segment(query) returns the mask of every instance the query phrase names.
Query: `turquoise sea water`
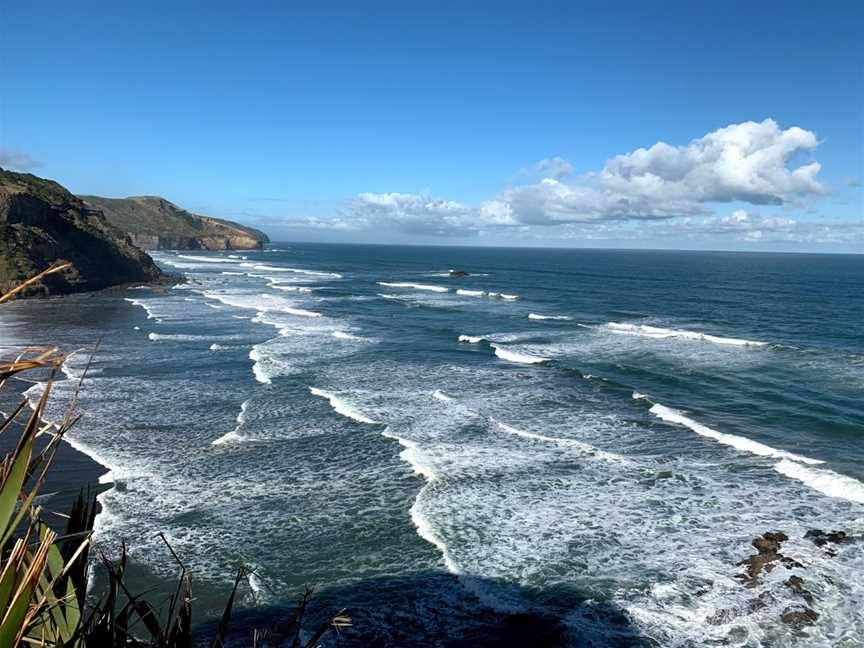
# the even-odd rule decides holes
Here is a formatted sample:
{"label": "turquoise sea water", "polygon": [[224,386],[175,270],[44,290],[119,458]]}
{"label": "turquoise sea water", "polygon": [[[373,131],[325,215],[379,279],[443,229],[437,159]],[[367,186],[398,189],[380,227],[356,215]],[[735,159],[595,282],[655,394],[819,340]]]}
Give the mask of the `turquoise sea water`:
{"label": "turquoise sea water", "polygon": [[[86,416],[71,437],[74,444],[107,466],[115,488],[104,494],[96,538],[127,538],[134,560],[167,577],[174,568],[154,530],[162,530],[195,571],[203,614],[214,613],[238,562],[255,566],[243,605],[278,606],[291,602],[304,582],[321,584],[323,600],[349,608],[357,626],[334,645],[483,645],[481,640],[451,643],[500,623],[499,613],[530,613],[552,620],[561,645],[766,646],[859,646],[864,638],[864,541],[841,546],[834,557],[803,537],[809,528],[864,533],[864,257],[730,253],[528,250],[277,244],[262,252],[156,253],[159,264],[190,279],[171,289],[139,288],[44,301],[14,303],[0,313],[4,345],[54,343],[82,351],[67,361],[66,375],[79,376],[98,338],[102,340],[81,399]],[[782,551],[805,565],[797,571],[816,598],[817,624],[798,633],[779,621],[780,613],[803,602],[783,583],[793,572],[778,568],[749,588],[735,578],[754,538],[775,529],[790,536]],[[449,269],[465,269],[471,277],[449,278]],[[60,310],[73,324],[57,325]],[[72,393],[71,379],[58,393]]]}

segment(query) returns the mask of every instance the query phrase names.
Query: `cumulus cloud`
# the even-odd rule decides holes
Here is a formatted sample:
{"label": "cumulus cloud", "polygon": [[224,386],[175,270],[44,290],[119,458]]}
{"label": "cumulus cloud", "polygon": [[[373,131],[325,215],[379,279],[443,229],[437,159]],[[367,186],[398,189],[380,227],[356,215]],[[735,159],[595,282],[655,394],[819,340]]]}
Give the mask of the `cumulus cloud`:
{"label": "cumulus cloud", "polygon": [[347,221],[362,229],[391,228],[409,234],[428,235],[445,237],[469,235],[477,232],[473,226],[479,210],[454,201],[437,199],[425,194],[391,193],[361,193],[356,199],[348,203],[340,214],[339,222]]}
{"label": "cumulus cloud", "polygon": [[576,182],[567,183],[555,178],[547,178],[537,184],[510,188],[499,199],[512,206],[512,215],[517,221],[536,225],[613,220],[651,220],[708,213],[706,203],[741,201],[756,205],[769,204],[780,205],[797,196],[824,193],[826,188],[816,179],[822,165],[812,162],[793,168],[787,166],[795,155],[813,150],[819,144],[815,134],[797,127],[782,130],[772,119],[761,122],[748,122],[727,126],[681,146],[673,146],[662,142],[611,158],[599,172],[586,174]]}
{"label": "cumulus cloud", "polygon": [[575,171],[573,166],[569,161],[557,156],[541,160],[535,164],[535,170],[548,178],[561,179],[569,176]]}
{"label": "cumulus cloud", "polygon": [[540,235],[539,238],[563,238],[576,240],[661,241],[685,242],[696,244],[769,243],[824,244],[854,245],[864,242],[864,219],[850,220],[801,220],[784,216],[758,214],[740,208],[727,215],[715,215],[704,217],[685,217],[639,224],[636,228],[633,223],[618,221],[591,224],[575,223],[563,226],[558,233],[547,229],[548,237]]}
{"label": "cumulus cloud", "polygon": [[4,148],[0,148],[0,167],[18,170],[26,170],[38,167],[40,163],[27,154],[22,152]]}
{"label": "cumulus cloud", "polygon": [[[662,142],[613,157],[598,170],[575,176],[572,163],[554,156],[535,163],[534,171],[544,176],[539,182],[512,186],[476,206],[434,197],[425,193],[363,193],[350,201],[329,221],[334,228],[361,230],[387,230],[413,235],[445,237],[468,237],[492,231],[549,229],[565,237],[575,231],[586,233],[591,226],[598,232],[607,229],[627,233],[633,231],[634,224],[670,223],[669,230],[698,227],[695,231],[758,237],[767,232],[793,231],[795,220],[764,216],[757,217],[741,209],[727,216],[715,216],[715,210],[721,203],[742,203],[754,206],[794,206],[807,197],[826,193],[826,187],[818,180],[821,164],[808,158],[819,143],[815,133],[794,126],[784,130],[772,119],[728,125],[680,146]],[[663,226],[655,225],[652,230],[659,232]]]}

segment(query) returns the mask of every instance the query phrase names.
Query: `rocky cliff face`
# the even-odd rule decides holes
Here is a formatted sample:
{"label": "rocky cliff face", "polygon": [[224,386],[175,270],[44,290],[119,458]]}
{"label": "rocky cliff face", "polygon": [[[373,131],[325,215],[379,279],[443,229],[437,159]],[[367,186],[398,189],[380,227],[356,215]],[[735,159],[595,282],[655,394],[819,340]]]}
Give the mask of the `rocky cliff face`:
{"label": "rocky cliff face", "polygon": [[72,266],[65,271],[45,278],[42,283],[32,286],[24,295],[47,295],[94,290],[130,282],[147,282],[162,279],[162,273],[148,255],[133,245],[129,237],[109,224],[101,212],[90,207],[57,183],[28,174],[0,170],[0,292],[45,269],[57,260],[71,261]]}
{"label": "rocky cliff face", "polygon": [[145,196],[115,199],[92,196],[81,196],[89,206],[102,210],[109,222],[128,234],[136,245],[144,249],[188,249],[227,250],[260,249],[269,239],[265,234],[257,230],[228,221],[192,214],[159,196]]}

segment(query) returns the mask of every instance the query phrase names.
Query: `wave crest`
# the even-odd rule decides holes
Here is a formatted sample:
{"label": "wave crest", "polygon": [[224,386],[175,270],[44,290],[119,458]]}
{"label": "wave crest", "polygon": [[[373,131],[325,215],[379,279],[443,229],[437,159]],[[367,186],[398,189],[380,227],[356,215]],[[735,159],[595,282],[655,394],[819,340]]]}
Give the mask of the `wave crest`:
{"label": "wave crest", "polygon": [[725,345],[752,347],[763,347],[768,346],[767,342],[725,337],[680,329],[670,329],[646,325],[614,322],[609,322],[605,327],[617,334],[624,334],[658,339],[677,338],[695,341],[703,341]]}

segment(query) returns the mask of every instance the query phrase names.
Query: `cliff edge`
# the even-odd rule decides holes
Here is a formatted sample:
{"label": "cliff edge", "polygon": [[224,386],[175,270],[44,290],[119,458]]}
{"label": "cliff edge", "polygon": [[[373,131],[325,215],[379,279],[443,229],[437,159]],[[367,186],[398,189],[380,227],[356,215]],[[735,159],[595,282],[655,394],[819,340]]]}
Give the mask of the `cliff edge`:
{"label": "cliff edge", "polygon": [[100,211],[88,206],[58,183],[29,174],[12,172],[0,168],[0,292],[7,290],[23,280],[38,273],[60,259],[72,263],[71,267],[30,287],[23,295],[50,295],[95,290],[130,282],[146,282],[160,280],[164,276],[148,254],[134,246],[128,236],[111,225]]}
{"label": "cliff edge", "polygon": [[229,221],[193,214],[158,196],[141,196],[119,199],[94,196],[79,196],[86,204],[103,212],[110,223],[128,234],[134,244],[144,249],[171,249],[228,250],[261,249],[269,240],[264,232]]}

